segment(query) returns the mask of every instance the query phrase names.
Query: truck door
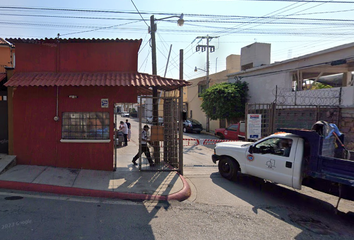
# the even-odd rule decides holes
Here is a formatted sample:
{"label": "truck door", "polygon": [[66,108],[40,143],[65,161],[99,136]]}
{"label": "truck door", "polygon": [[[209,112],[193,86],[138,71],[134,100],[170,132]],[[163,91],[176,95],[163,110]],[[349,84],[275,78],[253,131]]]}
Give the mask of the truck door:
{"label": "truck door", "polygon": [[237,124],[233,124],[229,126],[225,131],[225,138],[228,139],[237,140],[238,138],[238,131],[239,125]]}
{"label": "truck door", "polygon": [[278,183],[293,187],[292,178],[293,180],[293,172],[296,147],[297,143],[295,139],[280,137],[273,137],[264,140],[255,144],[252,148],[252,153],[248,152],[247,159],[247,172],[251,175],[266,179]]}

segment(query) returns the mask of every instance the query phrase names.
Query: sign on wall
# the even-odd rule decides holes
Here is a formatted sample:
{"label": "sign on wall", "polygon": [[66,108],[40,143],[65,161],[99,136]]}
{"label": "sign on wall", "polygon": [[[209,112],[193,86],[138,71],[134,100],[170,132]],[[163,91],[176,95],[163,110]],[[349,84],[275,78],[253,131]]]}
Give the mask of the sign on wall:
{"label": "sign on wall", "polygon": [[101,99],[101,108],[108,108],[109,104],[109,103],[108,99]]}
{"label": "sign on wall", "polygon": [[247,119],[247,138],[250,139],[257,139],[261,138],[261,114],[248,114]]}

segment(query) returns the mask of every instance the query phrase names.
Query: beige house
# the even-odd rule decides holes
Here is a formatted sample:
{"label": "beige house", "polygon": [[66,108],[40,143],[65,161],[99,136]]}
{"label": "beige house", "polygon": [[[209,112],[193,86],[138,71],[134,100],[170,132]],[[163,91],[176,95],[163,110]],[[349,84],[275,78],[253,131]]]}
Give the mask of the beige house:
{"label": "beige house", "polygon": [[0,73],[4,73],[5,71],[5,67],[15,67],[15,50],[14,46],[9,43],[3,39],[1,37],[0,40]]}
{"label": "beige house", "polygon": [[[197,120],[202,124],[205,130],[207,119],[205,113],[201,110],[202,99],[199,94],[206,88],[206,76],[187,81],[193,84],[187,87],[187,117]],[[229,55],[226,59],[226,70],[225,70],[209,75],[209,86],[220,83],[229,81],[227,75],[240,70],[240,55]],[[225,127],[225,121],[215,120],[211,120],[209,124],[210,130],[212,132],[217,128],[221,127]]]}

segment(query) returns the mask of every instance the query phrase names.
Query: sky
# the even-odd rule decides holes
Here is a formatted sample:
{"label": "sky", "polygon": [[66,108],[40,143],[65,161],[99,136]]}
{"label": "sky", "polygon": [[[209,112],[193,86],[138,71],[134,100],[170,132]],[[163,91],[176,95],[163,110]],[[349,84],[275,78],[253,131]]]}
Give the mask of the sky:
{"label": "sky", "polygon": [[[152,74],[150,38],[148,28],[150,24],[150,18],[153,14],[157,25],[156,39],[157,47],[157,75],[179,79],[179,53],[182,48],[184,52],[184,79],[188,80],[206,75],[206,52],[196,51],[196,45],[206,45],[206,40],[202,40],[198,37],[208,36],[212,37],[208,45],[215,46],[215,52],[210,53],[210,74],[224,70],[226,66],[226,57],[231,54],[240,54],[241,48],[256,42],[271,43],[271,62],[281,61],[348,43],[354,42],[354,0],[330,0],[326,1],[316,0],[274,0],[270,1],[260,0],[117,0],[85,1],[79,0],[73,1],[13,0],[0,3],[0,38],[55,38],[59,32],[61,38],[69,38],[142,39],[138,60],[138,72]],[[184,26],[177,26],[177,20],[183,12]],[[166,71],[167,60],[172,45],[169,63]],[[194,73],[195,67],[202,69]]]}

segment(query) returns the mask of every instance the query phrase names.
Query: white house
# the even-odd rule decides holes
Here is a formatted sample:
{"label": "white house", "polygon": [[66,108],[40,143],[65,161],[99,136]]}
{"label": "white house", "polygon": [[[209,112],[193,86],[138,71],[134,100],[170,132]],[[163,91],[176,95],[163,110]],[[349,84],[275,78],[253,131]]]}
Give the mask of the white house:
{"label": "white house", "polygon": [[[352,73],[354,70],[354,43],[347,44],[283,61],[270,64],[270,45],[265,43],[254,43],[241,49],[241,71],[228,74],[228,81],[233,82],[237,79],[241,79],[249,84],[249,103],[270,103],[275,102],[286,105],[333,105],[345,107],[354,107],[354,96],[353,77]],[[317,82],[322,82],[333,86],[337,86],[329,89],[309,90],[309,85]],[[338,82],[335,78],[338,80],[338,76],[342,78],[338,88]]]}

